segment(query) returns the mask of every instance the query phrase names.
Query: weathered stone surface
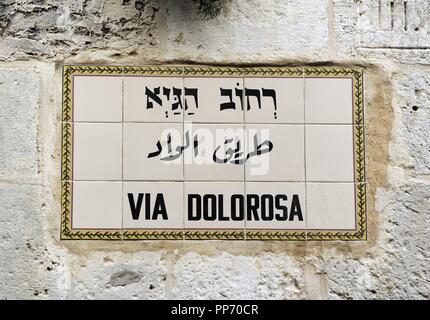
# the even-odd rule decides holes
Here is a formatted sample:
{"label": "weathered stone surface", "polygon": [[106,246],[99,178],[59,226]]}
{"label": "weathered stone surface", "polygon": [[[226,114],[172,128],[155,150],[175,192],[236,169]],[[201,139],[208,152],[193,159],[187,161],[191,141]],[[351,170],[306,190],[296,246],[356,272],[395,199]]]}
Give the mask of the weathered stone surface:
{"label": "weathered stone surface", "polygon": [[0,262],[0,299],[26,299],[56,297],[64,299],[67,293],[64,286],[67,286],[69,274],[64,266],[62,250],[56,249],[47,241],[45,233],[42,198],[43,188],[35,185],[0,183]]}
{"label": "weathered stone surface", "polygon": [[401,1],[390,1],[368,0],[359,1],[349,0],[334,0],[334,31],[336,39],[336,54],[345,58],[352,55],[357,57],[383,60],[390,59],[409,62],[413,59],[415,63],[429,64],[430,60],[430,28],[427,22],[430,14],[427,0]]}
{"label": "weathered stone surface", "polygon": [[32,57],[57,58],[75,54],[82,50],[115,48],[124,49],[137,48],[143,45],[153,47],[158,44],[155,34],[155,15],[158,10],[158,1],[151,0],[125,1],[69,0],[60,2],[53,0],[44,1],[28,0],[5,0],[0,5],[0,60],[21,59],[28,59]]}
{"label": "weathered stone surface", "polygon": [[167,30],[167,59],[187,59],[208,61],[237,62],[274,61],[289,58],[324,57],[328,49],[329,41],[327,7],[326,1],[317,1],[311,2],[304,0],[274,1],[245,1],[234,0],[225,4],[221,15],[212,20],[207,21],[201,18],[191,9],[188,1],[168,1]]}
{"label": "weathered stone surface", "polygon": [[174,273],[175,285],[173,291],[174,297],[178,299],[288,299],[304,297],[304,282],[302,273],[294,261],[288,255],[262,254],[257,257],[243,256],[236,256],[224,253],[218,256],[210,257],[191,252],[179,258],[175,265]]}
{"label": "weathered stone surface", "polygon": [[411,70],[403,73],[396,74],[394,78],[395,106],[401,116],[402,126],[400,134],[400,138],[410,154],[410,162],[403,165],[412,164],[413,172],[418,175],[425,174],[430,174],[430,114],[430,70]]}
{"label": "weathered stone surface", "polygon": [[166,262],[161,254],[143,251],[135,254],[125,254],[118,252],[93,252],[87,256],[79,258],[72,258],[71,268],[74,275],[72,288],[68,296],[74,299],[166,299],[166,281],[167,275]]}
{"label": "weathered stone surface", "polygon": [[256,259],[256,271],[258,275],[257,293],[258,299],[298,299],[305,298],[307,291],[304,272],[296,257],[290,257],[284,254],[278,254],[267,253],[259,255]]}
{"label": "weathered stone surface", "polygon": [[176,281],[174,291],[175,298],[188,300],[194,298],[207,299],[232,299],[235,297],[242,299],[249,298],[255,294],[255,285],[257,281],[257,275],[255,271],[254,259],[250,257],[237,257],[226,254],[216,257],[207,257],[193,253],[189,253],[179,259],[175,266],[174,276]]}
{"label": "weathered stone surface", "polygon": [[11,180],[16,179],[24,180],[36,177],[38,173],[37,132],[38,124],[38,109],[40,90],[38,76],[34,70],[12,69],[0,69],[0,175],[0,179],[7,179]]}

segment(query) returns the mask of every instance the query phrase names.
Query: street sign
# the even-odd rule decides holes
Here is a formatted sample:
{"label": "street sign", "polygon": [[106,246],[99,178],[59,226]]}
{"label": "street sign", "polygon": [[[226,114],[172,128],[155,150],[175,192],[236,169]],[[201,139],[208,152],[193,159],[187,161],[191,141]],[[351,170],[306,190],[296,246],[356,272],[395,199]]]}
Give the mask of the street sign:
{"label": "street sign", "polygon": [[63,66],[62,163],[62,216],[61,239],[139,240],[366,240],[366,209],[363,81],[361,69],[333,67],[255,67],[251,68],[190,66]]}

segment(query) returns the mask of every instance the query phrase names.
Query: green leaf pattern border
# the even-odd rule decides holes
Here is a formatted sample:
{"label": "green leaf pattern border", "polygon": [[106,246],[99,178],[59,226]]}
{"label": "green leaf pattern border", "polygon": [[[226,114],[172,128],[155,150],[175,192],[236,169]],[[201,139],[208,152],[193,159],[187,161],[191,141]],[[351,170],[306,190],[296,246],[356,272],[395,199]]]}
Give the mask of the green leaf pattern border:
{"label": "green leaf pattern border", "polygon": [[[223,67],[201,66],[99,66],[65,65],[63,69],[62,120],[61,188],[61,218],[60,239],[65,240],[207,240],[270,240],[281,240],[294,241],[298,240],[319,241],[340,241],[367,240],[367,219],[365,173],[364,108],[363,85],[363,72],[361,68],[325,67]],[[73,105],[73,75],[86,75],[157,76],[186,76],[231,77],[235,76],[250,77],[329,77],[351,77],[353,82],[353,122],[355,126],[354,136],[355,158],[355,181],[360,183],[355,183],[356,203],[356,216],[357,228],[353,231],[332,231],[328,230],[316,231],[296,230],[278,231],[280,230],[262,231],[254,230],[245,232],[233,230],[186,230],[182,231],[160,230],[78,230],[72,228],[71,223],[73,184],[72,186],[73,150]]]}

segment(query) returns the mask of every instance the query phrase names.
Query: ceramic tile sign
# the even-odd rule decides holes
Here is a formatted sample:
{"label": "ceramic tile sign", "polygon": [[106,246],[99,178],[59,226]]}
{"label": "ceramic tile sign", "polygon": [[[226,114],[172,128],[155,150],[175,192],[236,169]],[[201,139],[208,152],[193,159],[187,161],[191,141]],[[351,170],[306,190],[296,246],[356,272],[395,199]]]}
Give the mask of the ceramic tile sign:
{"label": "ceramic tile sign", "polygon": [[364,152],[364,123],[362,70],[358,68],[318,67],[256,67],[252,68],[185,66],[63,66],[62,154],[62,210],[61,239],[131,240],[366,240],[366,202]]}

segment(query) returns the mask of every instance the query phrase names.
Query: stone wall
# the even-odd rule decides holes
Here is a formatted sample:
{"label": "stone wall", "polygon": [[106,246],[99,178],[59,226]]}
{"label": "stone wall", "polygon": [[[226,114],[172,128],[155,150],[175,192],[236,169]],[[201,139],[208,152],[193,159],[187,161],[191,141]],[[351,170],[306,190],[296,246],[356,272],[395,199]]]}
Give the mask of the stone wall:
{"label": "stone wall", "polygon": [[[430,2],[426,0],[284,0],[224,0],[224,8],[220,16],[212,20],[203,20],[189,9],[189,0],[46,0],[1,0],[0,5],[0,238],[0,298],[86,299],[90,298],[179,299],[303,299],[430,298],[429,226],[430,204]],[[145,64],[189,63],[251,65],[310,65],[314,64],[360,66],[365,68],[366,126],[369,240],[365,242],[257,242],[199,241],[175,242],[140,241],[136,242],[59,241],[60,205],[60,158],[61,66],[66,63]]]}

